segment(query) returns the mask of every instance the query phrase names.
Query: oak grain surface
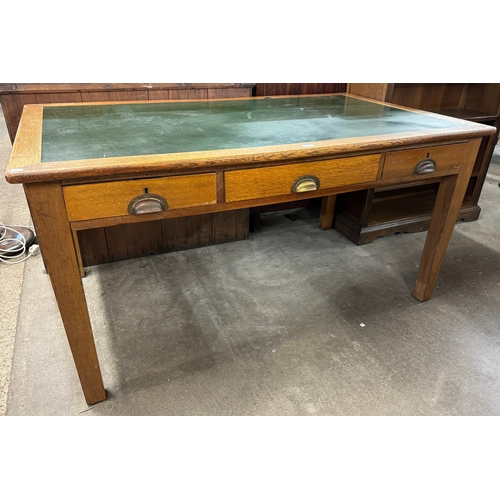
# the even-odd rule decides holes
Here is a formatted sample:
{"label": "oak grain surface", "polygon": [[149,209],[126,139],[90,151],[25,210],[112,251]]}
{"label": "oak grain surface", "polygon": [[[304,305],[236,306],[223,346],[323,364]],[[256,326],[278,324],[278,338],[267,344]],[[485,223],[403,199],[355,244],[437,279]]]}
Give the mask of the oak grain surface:
{"label": "oak grain surface", "polygon": [[425,178],[425,174],[414,174],[413,171],[416,165],[422,160],[428,158],[436,162],[436,171],[457,168],[462,164],[467,147],[467,143],[453,145],[418,148],[394,152],[388,152],[385,159],[383,171],[383,179],[403,177],[410,175],[414,175],[415,179]]}
{"label": "oak grain surface", "polygon": [[73,221],[109,217],[123,216],[128,214],[128,206],[131,200],[146,193],[159,195],[166,199],[168,206],[167,210],[173,210],[181,208],[211,204],[215,204],[217,200],[216,185],[216,174],[212,173],[187,176],[180,176],[141,180],[120,181],[92,184],[81,184],[73,186],[67,186],[63,189],[69,221]]}
{"label": "oak grain surface", "polygon": [[28,202],[35,226],[45,266],[49,275],[75,363],[85,397],[89,404],[105,399],[105,395],[84,292],[81,280],[79,263],[75,249],[72,232],[66,216],[64,201],[60,184],[56,183],[28,184],[25,188]]}
{"label": "oak grain surface", "polygon": [[[333,209],[334,196],[338,193],[360,189],[384,187],[397,182],[412,182],[413,176],[405,169],[396,170],[395,178],[380,178],[380,158],[417,144],[427,147],[446,145],[454,150],[463,147],[458,142],[469,141],[463,163],[428,174],[427,179],[443,177],[414,292],[415,297],[422,301],[430,298],[438,275],[482,137],[494,133],[494,128],[421,112],[411,113],[398,107],[384,106],[368,100],[355,103],[347,99],[336,101],[346,103],[341,121],[343,135],[334,139],[284,143],[279,138],[263,145],[227,148],[217,150],[187,151],[129,156],[40,162],[41,122],[38,118],[43,107],[39,106],[27,113],[16,139],[15,156],[9,166],[8,181],[24,183],[47,269],[50,276],[87,402],[101,401],[106,398],[97,360],[81,279],[77,251],[72,237],[78,230],[105,227],[104,235],[125,234],[136,222],[146,222],[134,235],[143,235],[152,227],[155,236],[146,246],[138,245],[138,252],[147,252],[151,244],[158,249],[166,242],[161,240],[175,224],[165,221],[180,216],[202,216],[193,226],[205,237],[207,225],[224,240],[226,228],[234,223],[236,232],[248,229],[240,226],[241,219],[232,220],[227,210],[326,196],[330,198],[330,208],[327,200],[323,213],[325,220]],[[171,207],[165,212],[136,216],[128,215],[127,208],[131,199],[146,191],[164,196]],[[292,183],[303,175],[316,175],[321,183],[318,191],[295,194],[291,192]],[[303,108],[298,106],[290,126],[301,132],[309,126],[299,121]],[[316,122],[323,133],[330,134],[332,121],[325,113]],[[367,122],[360,118],[363,105],[374,110]],[[247,114],[232,121],[232,125],[250,122]],[[408,152],[399,151],[405,164],[409,161]],[[380,120],[388,108],[389,121]],[[124,231],[112,229],[130,223]],[[269,101],[261,100],[260,107],[270,105]],[[287,105],[286,99],[281,99],[280,106]],[[122,174],[129,179],[116,180]],[[186,234],[187,244],[193,233]],[[137,111],[144,105],[135,103]],[[302,103],[311,102],[302,96]],[[211,110],[222,108],[215,104]],[[121,257],[130,256],[127,251]]]}
{"label": "oak grain surface", "polygon": [[339,159],[295,164],[284,166],[229,171],[225,173],[226,201],[229,202],[270,197],[289,194],[292,192],[292,184],[301,177],[311,175],[318,178],[320,182],[319,190],[365,182],[376,181],[379,168],[380,155],[367,155]]}

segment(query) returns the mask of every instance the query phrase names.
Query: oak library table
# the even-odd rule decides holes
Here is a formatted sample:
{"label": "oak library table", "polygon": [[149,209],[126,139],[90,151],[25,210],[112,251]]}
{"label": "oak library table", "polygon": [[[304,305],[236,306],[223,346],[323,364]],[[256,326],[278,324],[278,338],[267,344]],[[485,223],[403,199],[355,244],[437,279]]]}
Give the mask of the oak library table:
{"label": "oak library table", "polygon": [[496,132],[493,127],[343,94],[328,95],[225,99],[205,101],[148,101],[25,105],[6,175],[8,183],[23,183],[46,269],[51,281],[86,401],[89,405],[106,399],[81,278],[83,274],[77,236],[79,230],[252,207],[318,197],[322,198],[320,224],[324,229],[332,226],[336,193],[435,179],[440,185],[413,292],[417,300],[424,301],[431,297],[459,211],[482,137]]}

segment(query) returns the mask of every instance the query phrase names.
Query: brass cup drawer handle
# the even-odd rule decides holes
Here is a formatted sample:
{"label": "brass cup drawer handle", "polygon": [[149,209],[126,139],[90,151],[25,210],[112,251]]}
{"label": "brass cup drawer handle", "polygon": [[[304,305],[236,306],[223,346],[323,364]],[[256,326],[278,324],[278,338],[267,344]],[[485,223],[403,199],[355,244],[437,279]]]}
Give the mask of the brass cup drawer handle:
{"label": "brass cup drawer handle", "polygon": [[422,160],[415,165],[414,173],[417,174],[422,174],[427,173],[434,172],[436,168],[436,162],[429,158],[425,158],[427,159]]}
{"label": "brass cup drawer handle", "polygon": [[320,188],[320,180],[315,176],[311,175],[307,175],[299,178],[293,183],[292,188],[292,193],[300,193],[314,191]]}
{"label": "brass cup drawer handle", "polygon": [[137,215],[153,213],[158,212],[165,211],[168,207],[167,201],[162,197],[158,195],[148,193],[138,196],[130,201],[128,208],[128,213],[132,215]]}

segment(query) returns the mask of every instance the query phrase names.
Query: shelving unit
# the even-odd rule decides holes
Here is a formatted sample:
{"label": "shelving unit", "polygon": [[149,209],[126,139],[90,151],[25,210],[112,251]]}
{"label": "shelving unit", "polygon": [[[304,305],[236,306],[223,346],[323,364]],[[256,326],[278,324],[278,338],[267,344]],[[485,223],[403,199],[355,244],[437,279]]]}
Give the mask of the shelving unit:
{"label": "shelving unit", "polygon": [[[473,221],[478,219],[481,209],[478,202],[500,129],[500,84],[483,83],[407,84],[356,84],[352,83],[347,85],[347,92],[361,96],[468,120],[497,127],[497,134],[483,139],[459,216],[459,220]],[[377,237],[403,232],[414,232],[428,229],[438,185],[434,183],[415,182],[411,184],[385,189],[372,189],[338,196],[335,216],[333,227],[356,244],[360,245],[373,242]]]}

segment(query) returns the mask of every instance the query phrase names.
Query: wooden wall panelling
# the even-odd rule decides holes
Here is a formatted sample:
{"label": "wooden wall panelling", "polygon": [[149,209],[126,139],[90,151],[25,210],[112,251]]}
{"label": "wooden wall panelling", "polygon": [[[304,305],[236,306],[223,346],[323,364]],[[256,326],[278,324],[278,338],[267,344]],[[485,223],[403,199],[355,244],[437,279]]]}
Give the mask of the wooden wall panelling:
{"label": "wooden wall panelling", "polygon": [[4,115],[7,128],[12,144],[14,141],[15,135],[21,118],[22,110],[24,105],[34,103],[34,96],[29,94],[9,94],[1,96],[1,100],[2,110]]}
{"label": "wooden wall panelling", "polygon": [[346,92],[347,84],[345,83],[310,83],[303,83],[301,91],[302,94],[309,94],[332,93],[341,93]]}
{"label": "wooden wall panelling", "polygon": [[75,94],[73,93],[69,94],[68,101],[66,101],[62,96],[59,100],[57,95],[28,93],[26,94],[7,94],[0,96],[1,98],[2,109],[11,141],[13,144],[23,109],[24,105],[29,104],[33,104],[49,102],[77,102],[81,100],[79,92]]}
{"label": "wooden wall panelling", "polygon": [[403,84],[394,84],[392,95],[387,101],[397,104],[419,109],[434,111],[445,109],[453,109],[463,107],[467,88],[467,84],[459,83],[434,83],[430,84],[424,83],[408,83]]}
{"label": "wooden wall panelling", "polygon": [[281,83],[260,83],[256,84],[255,91],[255,95],[258,96],[284,95],[292,95],[301,92],[296,92],[293,88],[293,84]]}
{"label": "wooden wall panelling", "polygon": [[497,120],[483,123],[494,126],[497,130],[496,134],[483,139],[481,143],[478,155],[465,197],[464,203],[473,205],[477,204],[483,187],[494,150],[499,138],[500,126],[500,118],[497,118]]}
{"label": "wooden wall panelling", "polygon": [[465,107],[473,110],[477,110],[487,114],[500,115],[500,83],[483,84],[479,83],[472,84],[469,84]]}
{"label": "wooden wall panelling", "polygon": [[99,228],[95,229],[89,229],[77,232],[83,267],[106,263],[110,262],[109,251],[106,238],[105,228]]}
{"label": "wooden wall panelling", "polygon": [[82,97],[80,92],[67,92],[63,93],[42,93],[34,94],[36,98],[36,103],[40,104],[49,103],[67,103],[80,102],[82,101]]}
{"label": "wooden wall panelling", "polygon": [[149,221],[135,224],[124,224],[105,228],[106,239],[109,251],[110,262],[158,254],[164,252],[161,221]]}
{"label": "wooden wall panelling", "polygon": [[60,92],[87,91],[113,91],[146,89],[157,90],[180,89],[219,88],[251,88],[255,85],[252,83],[0,83],[0,93],[5,93]]}
{"label": "wooden wall panelling", "polygon": [[212,89],[208,88],[207,91],[207,98],[210,99],[225,98],[229,98],[248,97],[252,95],[251,89],[244,88],[216,89],[218,88]]}
{"label": "wooden wall panelling", "polygon": [[170,90],[148,90],[148,100],[169,100],[170,98]]}
{"label": "wooden wall panelling", "polygon": [[207,99],[207,89],[180,89],[178,90],[151,90],[148,92],[150,100],[171,100],[196,99]]}
{"label": "wooden wall panelling", "polygon": [[247,239],[249,234],[249,210],[236,210],[234,211],[225,211],[212,214],[213,216],[213,232],[217,243],[223,243],[245,239]]}
{"label": "wooden wall panelling", "polygon": [[254,95],[259,96],[288,95],[320,94],[323,93],[341,93],[346,92],[347,87],[347,83],[257,83],[254,91]]}
{"label": "wooden wall panelling", "polygon": [[93,102],[116,101],[123,101],[146,100],[148,99],[148,90],[132,90],[128,91],[115,91],[107,92],[109,91],[99,92],[81,92],[83,102]]}
{"label": "wooden wall panelling", "polygon": [[181,83],[169,84],[162,83],[158,84],[146,84],[142,83],[130,84],[27,84],[4,84],[0,83],[0,95],[15,94],[37,94],[44,93],[53,94],[66,93],[121,92],[161,91],[176,90],[223,90],[236,93],[242,91],[251,92],[256,84],[244,83],[193,83],[185,84]]}
{"label": "wooden wall panelling", "polygon": [[447,84],[444,88],[443,95],[441,99],[441,103],[434,110],[441,110],[463,108],[465,104],[466,95],[467,95],[468,84],[462,84]]}
{"label": "wooden wall panelling", "polygon": [[0,100],[10,138],[13,144],[19,123],[24,105],[29,104],[33,104],[75,102],[81,102],[81,94],[78,92],[70,92],[66,93],[25,93],[0,95]]}
{"label": "wooden wall panelling", "polygon": [[170,252],[202,247],[211,245],[215,243],[213,236],[212,219],[213,214],[203,214],[205,215],[183,217],[182,219],[173,218],[161,221],[162,229],[163,244],[165,252]]}
{"label": "wooden wall panelling", "polygon": [[419,108],[423,100],[422,95],[424,91],[424,86],[419,84],[404,84],[400,85],[395,85],[392,96],[390,102],[403,105],[414,108]]}
{"label": "wooden wall panelling", "polygon": [[382,83],[384,84],[358,83],[348,83],[346,92],[361,96],[382,101],[387,101],[391,98],[394,86],[394,84]]}

